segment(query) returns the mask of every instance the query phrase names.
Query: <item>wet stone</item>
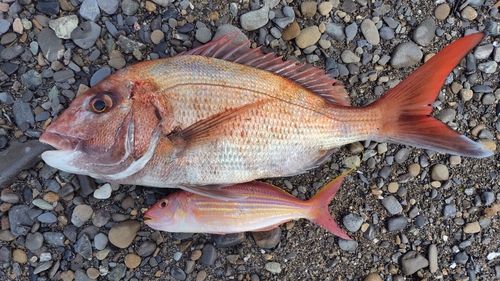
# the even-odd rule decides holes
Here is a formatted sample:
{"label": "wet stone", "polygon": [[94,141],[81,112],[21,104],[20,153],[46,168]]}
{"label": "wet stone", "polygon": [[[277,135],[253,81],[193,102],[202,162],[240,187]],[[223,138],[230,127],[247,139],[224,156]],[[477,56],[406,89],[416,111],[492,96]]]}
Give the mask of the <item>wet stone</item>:
{"label": "wet stone", "polygon": [[235,234],[219,235],[211,235],[214,239],[216,246],[220,248],[225,248],[241,244],[242,243],[246,240],[246,236],[245,233],[233,233]]}
{"label": "wet stone", "polygon": [[393,215],[396,214],[400,213],[403,209],[401,205],[397,199],[393,196],[388,196],[384,198],[381,201],[382,204],[389,213]]}
{"label": "wet stone", "polygon": [[171,268],[170,273],[176,280],[185,280],[187,276],[186,277],[186,273],[180,268],[175,266]]}

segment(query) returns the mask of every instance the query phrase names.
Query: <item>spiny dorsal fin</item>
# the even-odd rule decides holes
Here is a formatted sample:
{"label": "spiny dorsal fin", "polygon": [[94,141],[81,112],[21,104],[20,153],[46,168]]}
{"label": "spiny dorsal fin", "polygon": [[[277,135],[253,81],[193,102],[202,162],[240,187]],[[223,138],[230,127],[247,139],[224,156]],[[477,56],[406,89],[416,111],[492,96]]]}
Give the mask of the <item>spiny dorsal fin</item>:
{"label": "spiny dorsal fin", "polygon": [[295,82],[314,93],[321,96],[331,103],[347,106],[350,105],[349,97],[343,86],[333,86],[338,80],[333,79],[329,74],[325,74],[324,70],[308,65],[304,63],[300,64],[289,60],[285,60],[280,56],[276,57],[274,53],[263,54],[259,47],[251,50],[249,40],[242,43],[234,43],[240,32],[230,32],[206,44],[185,52],[178,55],[198,55],[220,59],[245,65],[272,72]]}

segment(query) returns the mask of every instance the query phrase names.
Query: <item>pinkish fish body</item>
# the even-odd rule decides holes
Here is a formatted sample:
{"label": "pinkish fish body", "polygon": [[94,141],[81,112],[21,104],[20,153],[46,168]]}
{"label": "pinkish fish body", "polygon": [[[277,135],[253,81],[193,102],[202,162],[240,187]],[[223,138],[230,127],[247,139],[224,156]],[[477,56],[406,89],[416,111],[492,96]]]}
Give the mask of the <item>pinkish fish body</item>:
{"label": "pinkish fish body", "polygon": [[243,198],[241,199],[224,201],[184,191],[176,192],[158,202],[145,213],[145,223],[153,229],[171,232],[206,233],[219,234],[239,233],[249,231],[262,231],[269,230],[291,220],[306,218],[321,226],[335,235],[345,239],[350,239],[341,229],[331,216],[328,209],[328,205],[337,192],[345,176],[345,174],[330,182],[324,187],[312,198],[306,201],[300,200],[279,188],[269,184],[257,181],[230,186],[223,188]]}
{"label": "pinkish fish body", "polygon": [[[446,47],[398,85],[372,104],[362,107],[350,107],[346,91],[341,86],[332,86],[335,81],[316,68],[305,69],[295,63],[277,58],[272,54],[262,55],[258,49],[244,50],[245,45],[234,45],[225,37],[176,57],[138,63],[114,73],[76,98],[65,112],[42,134],[40,141],[50,144],[59,150],[42,153],[42,157],[49,165],[68,172],[87,175],[110,182],[182,189],[219,198],[231,198],[230,193],[220,187],[262,178],[292,176],[316,167],[337,148],[343,145],[367,139],[405,144],[469,157],[486,157],[492,155],[491,151],[484,150],[482,144],[466,138],[431,116],[432,106],[448,74],[468,52],[482,40],[484,34],[476,33],[458,40]],[[243,53],[235,56],[236,50]]]}

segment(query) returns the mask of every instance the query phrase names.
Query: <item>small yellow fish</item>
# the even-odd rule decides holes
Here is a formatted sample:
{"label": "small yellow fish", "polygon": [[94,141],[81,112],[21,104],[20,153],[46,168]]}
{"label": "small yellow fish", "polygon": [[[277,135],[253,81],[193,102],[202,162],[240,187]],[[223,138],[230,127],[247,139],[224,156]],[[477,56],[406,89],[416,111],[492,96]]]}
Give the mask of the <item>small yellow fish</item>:
{"label": "small yellow fish", "polygon": [[319,190],[316,195],[309,200],[303,201],[293,196],[281,189],[273,185],[257,181],[230,186],[222,188],[244,199],[223,201],[181,190],[170,195],[154,204],[144,215],[145,223],[153,229],[171,232],[226,234],[250,231],[264,231],[272,229],[283,223],[296,219],[305,218],[319,225],[333,234],[347,240],[352,240],[342,230],[330,215],[328,205],[339,189],[342,182],[348,172],[346,172],[329,183]]}
{"label": "small yellow fish", "polygon": [[476,33],[453,42],[378,100],[364,107],[351,107],[346,92],[341,86],[332,86],[336,81],[317,68],[307,68],[271,54],[264,55],[257,49],[248,49],[248,44],[233,45],[231,37],[226,36],[181,55],[159,60],[141,62],[116,72],[76,98],[69,107],[40,137],[40,141],[51,145],[60,150],[44,152],[41,156],[47,164],[64,171],[87,175],[110,182],[182,189],[218,198],[231,198],[230,193],[220,187],[262,178],[292,176],[317,166],[337,148],[346,144],[368,139],[383,142],[394,142],[468,157],[486,157],[492,155],[492,151],[484,150],[482,145],[461,135],[430,115],[434,102],[448,74],[468,52],[482,40],[484,33]]}

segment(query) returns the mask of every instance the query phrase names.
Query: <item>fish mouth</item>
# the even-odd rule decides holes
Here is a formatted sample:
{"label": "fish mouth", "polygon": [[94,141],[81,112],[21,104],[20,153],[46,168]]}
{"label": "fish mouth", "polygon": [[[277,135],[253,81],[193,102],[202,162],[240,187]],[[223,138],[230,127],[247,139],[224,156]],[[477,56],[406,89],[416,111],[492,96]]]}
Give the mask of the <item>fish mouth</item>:
{"label": "fish mouth", "polygon": [[46,131],[40,136],[39,140],[40,142],[48,144],[59,150],[75,150],[82,140],[71,136],[70,136],[58,133]]}

